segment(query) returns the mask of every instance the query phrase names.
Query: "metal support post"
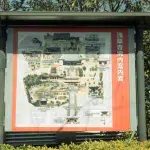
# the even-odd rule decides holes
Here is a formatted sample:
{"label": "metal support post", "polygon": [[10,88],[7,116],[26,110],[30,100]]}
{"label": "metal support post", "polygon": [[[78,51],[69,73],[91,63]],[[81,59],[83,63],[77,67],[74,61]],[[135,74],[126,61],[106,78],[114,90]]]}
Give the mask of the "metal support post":
{"label": "metal support post", "polygon": [[4,101],[4,91],[5,77],[5,55],[3,51],[1,49],[0,51],[0,144],[3,144],[4,130],[4,112],[5,108]]}
{"label": "metal support post", "polygon": [[4,33],[4,28],[3,30],[0,23],[0,144],[3,144],[4,142],[4,113],[5,109],[4,100],[4,93],[5,77],[5,63],[6,63],[5,59],[5,55],[4,51],[6,43],[5,37],[3,33]]}
{"label": "metal support post", "polygon": [[137,26],[136,29],[136,53],[137,51],[136,58],[136,65],[137,81],[137,90],[138,110],[137,108],[138,112],[138,130],[139,140],[142,141],[147,140],[146,127],[146,120],[145,103],[145,89],[144,72],[144,61],[143,44],[143,29],[139,26]]}

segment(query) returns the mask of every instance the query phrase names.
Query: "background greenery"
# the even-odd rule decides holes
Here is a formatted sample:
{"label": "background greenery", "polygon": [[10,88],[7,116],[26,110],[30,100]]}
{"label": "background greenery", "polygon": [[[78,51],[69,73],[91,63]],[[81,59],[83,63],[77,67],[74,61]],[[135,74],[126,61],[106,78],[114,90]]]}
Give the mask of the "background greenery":
{"label": "background greenery", "polygon": [[[2,10],[9,11],[53,11],[57,12],[61,11],[68,12],[72,11],[79,12],[130,12],[149,12],[150,10],[150,1],[148,0],[1,0],[1,1],[0,5]],[[144,42],[143,40],[144,45],[144,49],[145,55],[144,54],[145,64],[145,75],[146,95],[145,99],[146,105],[146,109],[147,127],[150,128],[150,31],[145,31],[144,34]]]}
{"label": "background greenery", "polygon": [[104,12],[124,12],[128,11],[130,12],[137,11],[135,12],[144,11],[148,11],[150,7],[150,1],[148,0],[1,0],[2,2],[1,4],[3,8],[3,10],[12,10],[35,11],[85,11]]}
{"label": "background greenery", "polygon": [[127,139],[129,140],[119,141],[112,141],[108,142],[100,141],[96,141],[92,142],[92,141],[87,142],[87,141],[80,144],[76,144],[72,143],[69,145],[63,144],[56,148],[52,148],[45,146],[42,147],[38,146],[37,147],[29,146],[14,147],[9,145],[0,145],[0,150],[59,150],[57,149],[62,150],[150,150],[150,142],[147,141],[143,142],[139,142],[135,140],[131,140]]}

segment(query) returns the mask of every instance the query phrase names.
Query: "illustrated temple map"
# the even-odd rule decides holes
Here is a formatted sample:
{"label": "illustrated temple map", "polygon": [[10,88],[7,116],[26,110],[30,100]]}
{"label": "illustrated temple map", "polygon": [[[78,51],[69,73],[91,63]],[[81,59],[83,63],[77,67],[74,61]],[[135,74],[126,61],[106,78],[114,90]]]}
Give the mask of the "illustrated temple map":
{"label": "illustrated temple map", "polygon": [[112,119],[112,63],[111,32],[48,32],[44,31],[40,32],[23,32],[19,31],[17,35],[18,42],[17,54],[18,52],[17,61],[17,87],[16,94],[17,92],[16,101],[16,127],[55,127],[59,128],[66,127],[112,127],[113,122]]}

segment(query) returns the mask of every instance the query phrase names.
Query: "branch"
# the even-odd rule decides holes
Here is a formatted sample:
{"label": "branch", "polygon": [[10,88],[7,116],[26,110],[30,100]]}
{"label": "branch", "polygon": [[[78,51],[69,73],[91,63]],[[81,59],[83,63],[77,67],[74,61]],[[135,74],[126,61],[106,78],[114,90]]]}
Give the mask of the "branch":
{"label": "branch", "polygon": [[118,2],[116,7],[115,5],[114,11],[117,12],[120,6],[122,6],[123,2],[124,4],[126,0],[121,0],[123,1],[120,0],[119,4]]}
{"label": "branch", "polygon": [[113,7],[112,0],[108,0],[108,3],[111,11],[113,12]]}
{"label": "branch", "polygon": [[25,3],[25,0],[20,0],[20,2],[19,2],[15,0],[13,1],[12,1],[14,9],[14,11],[15,11],[21,8],[26,8],[22,6],[24,5],[23,4]]}

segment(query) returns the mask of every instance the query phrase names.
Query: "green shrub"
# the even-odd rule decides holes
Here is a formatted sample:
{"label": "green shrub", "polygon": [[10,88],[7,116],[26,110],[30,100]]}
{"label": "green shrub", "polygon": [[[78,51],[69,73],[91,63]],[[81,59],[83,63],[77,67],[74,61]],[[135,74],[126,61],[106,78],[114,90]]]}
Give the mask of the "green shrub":
{"label": "green shrub", "polygon": [[127,139],[129,140],[120,140],[107,142],[103,141],[86,141],[80,144],[76,144],[72,143],[68,145],[67,144],[63,144],[58,147],[60,148],[50,148],[46,146],[41,146],[43,147],[37,146],[39,147],[29,146],[25,146],[15,147],[8,145],[0,145],[0,150],[59,150],[57,149],[62,150],[150,150],[150,141],[138,142],[137,140],[133,140]]}

